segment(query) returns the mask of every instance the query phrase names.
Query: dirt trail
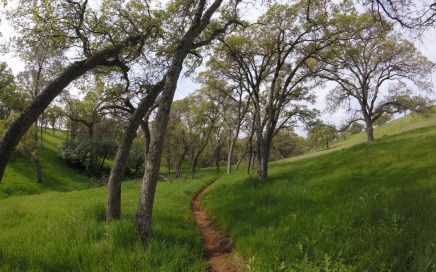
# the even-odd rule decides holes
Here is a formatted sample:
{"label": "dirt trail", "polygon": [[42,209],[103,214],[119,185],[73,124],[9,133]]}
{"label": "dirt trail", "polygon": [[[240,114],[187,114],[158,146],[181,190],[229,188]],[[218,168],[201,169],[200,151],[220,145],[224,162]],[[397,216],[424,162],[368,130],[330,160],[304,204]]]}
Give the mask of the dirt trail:
{"label": "dirt trail", "polygon": [[202,209],[201,210],[200,202],[205,192],[207,192],[211,184],[202,189],[194,198],[191,209],[195,220],[201,232],[205,257],[207,258],[210,272],[234,272],[238,271],[234,261],[233,249],[231,240],[223,233],[213,227],[212,221]]}

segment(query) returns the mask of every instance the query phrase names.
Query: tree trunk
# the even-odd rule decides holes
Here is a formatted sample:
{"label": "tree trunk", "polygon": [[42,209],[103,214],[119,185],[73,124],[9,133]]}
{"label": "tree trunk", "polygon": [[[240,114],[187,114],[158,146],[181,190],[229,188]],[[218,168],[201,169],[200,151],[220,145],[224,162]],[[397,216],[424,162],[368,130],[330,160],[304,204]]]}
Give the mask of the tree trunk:
{"label": "tree trunk", "polygon": [[235,168],[236,172],[238,170],[240,165],[247,153],[247,149],[246,148],[238,160]]}
{"label": "tree trunk", "polygon": [[168,149],[167,156],[168,173],[169,174],[171,174],[171,153],[170,149]]}
{"label": "tree trunk", "polygon": [[221,143],[218,143],[216,154],[215,163],[218,173],[220,170],[221,153],[222,145]]}
{"label": "tree trunk", "polygon": [[269,152],[265,146],[263,148],[262,145],[258,153],[258,177],[260,181],[265,181],[268,177],[268,162]]}
{"label": "tree trunk", "polygon": [[40,134],[40,141],[42,145],[43,143],[43,129],[42,122],[41,120]]}
{"label": "tree trunk", "polygon": [[202,16],[204,6],[204,2],[200,2],[194,22],[184,35],[174,54],[171,64],[165,76],[165,85],[155,121],[155,126],[148,156],[143,180],[141,188],[141,193],[136,216],[138,231],[141,238],[144,242],[150,236],[152,229],[152,216],[154,197],[159,173],[160,165],[167,126],[175,91],[177,86],[177,82],[183,67],[183,63],[186,57],[193,47],[194,40],[202,33],[209,23],[212,16],[222,3],[222,0],[215,0]]}
{"label": "tree trunk", "polygon": [[372,122],[366,122],[366,127],[367,141],[370,142],[374,141],[373,125]]}
{"label": "tree trunk", "polygon": [[233,139],[230,143],[228,151],[227,164],[227,174],[231,174],[232,170],[231,164],[232,166],[232,160],[233,156],[234,148],[236,141],[234,140]]}
{"label": "tree trunk", "polygon": [[191,172],[193,177],[194,177],[196,170],[198,159],[198,158],[196,155],[193,160],[191,162]]}
{"label": "tree trunk", "polygon": [[102,160],[101,166],[100,167],[100,171],[104,170],[103,169],[105,160],[107,156],[107,154],[105,154]]}
{"label": "tree trunk", "polygon": [[254,152],[250,151],[249,155],[250,154],[248,161],[247,172],[248,176],[249,175],[251,170],[251,168],[254,164],[254,159],[256,156]]}
{"label": "tree trunk", "polygon": [[182,153],[179,157],[176,168],[176,176],[177,178],[180,177],[181,173],[181,169],[183,165],[183,162],[185,158],[188,151],[188,146],[186,145],[185,144],[184,149]]}
{"label": "tree trunk", "polygon": [[149,124],[148,120],[143,120],[143,122],[141,122],[141,128],[143,132],[144,138],[144,166],[145,168],[147,158],[148,156],[150,146],[151,136],[150,131]]}
{"label": "tree trunk", "polygon": [[121,182],[124,176],[125,167],[127,163],[130,150],[133,141],[136,136],[136,132],[145,115],[153,104],[162,89],[163,82],[160,82],[153,87],[149,94],[144,98],[142,100],[133,114],[129,122],[127,127],[124,131],[121,142],[118,148],[117,152],[110,174],[108,182],[108,202],[107,219],[118,219],[121,214]]}
{"label": "tree trunk", "polygon": [[155,121],[155,126],[150,144],[150,148],[146,162],[145,172],[143,178],[139,202],[136,215],[137,228],[141,238],[145,241],[150,236],[152,228],[152,217],[154,198],[159,174],[161,159],[168,120],[175,89],[180,71],[179,71],[173,75],[169,74],[166,78],[166,82],[164,92]]}
{"label": "tree trunk", "polygon": [[156,118],[145,169],[141,189],[140,197],[136,215],[136,221],[139,234],[142,240],[144,241],[150,236],[152,228],[152,217],[154,198],[158,179],[163,148],[169,116],[175,91],[177,86],[177,82],[181,72],[184,60],[188,52],[179,48],[180,51],[175,54],[172,64],[165,77],[165,83]]}
{"label": "tree trunk", "polygon": [[0,183],[1,181],[7,164],[15,148],[25,133],[44,111],[59,93],[66,88],[70,83],[90,70],[98,66],[105,65],[108,57],[112,57],[119,53],[123,48],[129,44],[138,42],[139,38],[131,39],[131,38],[117,45],[97,52],[97,53],[85,60],[74,62],[63,71],[60,75],[44,88],[32,103],[24,109],[21,113],[8,127],[0,140],[0,170]]}
{"label": "tree trunk", "polygon": [[35,169],[35,172],[37,183],[41,183],[43,182],[42,173],[42,168],[40,163],[39,158],[32,156],[31,155],[31,159]]}

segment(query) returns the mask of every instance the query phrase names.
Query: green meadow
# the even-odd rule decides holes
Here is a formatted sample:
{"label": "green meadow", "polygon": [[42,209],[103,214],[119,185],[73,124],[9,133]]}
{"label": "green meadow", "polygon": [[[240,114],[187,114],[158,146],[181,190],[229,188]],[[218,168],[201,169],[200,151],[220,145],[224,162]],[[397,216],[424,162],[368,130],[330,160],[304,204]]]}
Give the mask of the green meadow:
{"label": "green meadow", "polygon": [[203,206],[215,220],[216,225],[228,232],[232,238],[243,267],[248,271],[436,271],[436,247],[436,134],[435,119],[408,116],[376,129],[378,140],[365,144],[363,133],[339,143],[330,150],[275,162],[270,165],[270,179],[266,182],[259,182],[254,175],[248,176],[243,169],[231,175],[219,174],[213,169],[201,169],[197,176],[160,182],[157,191],[153,222],[154,234],[145,245],[141,243],[135,228],[134,218],[139,196],[140,180],[125,181],[123,185],[122,219],[118,221],[105,221],[107,188],[93,185],[92,179],[79,170],[70,167],[57,157],[56,148],[63,140],[63,134],[57,130],[55,135],[44,133],[44,143],[41,156],[45,183],[36,185],[31,162],[21,154],[15,154],[0,188],[0,271],[207,271],[207,265],[202,256],[202,245],[199,232],[193,220],[190,209],[192,199],[197,192],[213,180],[217,179],[203,199]]}
{"label": "green meadow", "polygon": [[6,169],[4,177],[0,186],[0,199],[13,195],[20,195],[35,194],[50,191],[67,191],[85,189],[91,187],[91,178],[85,175],[81,170],[72,168],[66,165],[65,162],[58,158],[57,153],[57,147],[65,141],[65,134],[61,131],[56,131],[53,135],[51,130],[43,133],[43,142],[40,155],[40,160],[42,168],[43,184],[37,184],[35,181],[35,173],[31,159],[18,152],[14,154]]}
{"label": "green meadow", "polygon": [[[231,235],[236,249],[249,271],[436,271],[436,127],[424,127],[409,132],[383,137],[371,143],[359,143],[349,148],[305,159],[279,161],[270,165],[270,180],[261,183],[254,177],[241,172],[230,176],[221,176],[206,196],[203,203],[207,211],[215,217],[217,223],[225,228]],[[378,131],[376,136],[392,130],[394,123]]]}
{"label": "green meadow", "polygon": [[135,213],[139,197],[140,181],[128,181],[123,184],[122,207],[122,220],[110,222],[105,221],[106,203],[106,187],[70,192],[46,192],[36,195],[10,197],[0,200],[0,271],[7,271],[204,271],[206,267],[202,257],[202,247],[199,233],[192,219],[190,206],[194,194],[214,178],[214,174],[202,170],[197,178],[186,181],[161,182],[158,186],[154,214],[154,234],[145,246],[139,240],[134,222]]}

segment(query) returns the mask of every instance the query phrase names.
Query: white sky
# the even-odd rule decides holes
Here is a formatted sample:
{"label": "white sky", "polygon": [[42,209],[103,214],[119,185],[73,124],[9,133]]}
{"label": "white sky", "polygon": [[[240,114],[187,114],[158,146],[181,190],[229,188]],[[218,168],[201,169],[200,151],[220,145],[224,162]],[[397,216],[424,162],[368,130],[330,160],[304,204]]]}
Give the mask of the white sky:
{"label": "white sky", "polygon": [[[325,97],[332,84],[328,84],[325,89],[316,90],[317,99],[317,103],[313,106],[323,112],[321,119],[325,122],[337,125],[339,125],[344,121],[346,114],[344,111],[339,111],[333,114],[324,112],[326,106]],[[422,53],[425,56],[432,62],[436,63],[436,28],[433,28],[425,33],[420,40],[413,40],[416,46]],[[181,99],[199,88],[200,85],[190,78],[189,77],[181,76],[179,82],[176,92],[175,99]],[[11,54],[4,54],[0,53],[0,60],[8,63],[15,75],[24,69],[24,63],[19,58],[15,57]],[[1,41],[6,41],[15,35],[13,28],[9,25],[4,17],[0,15],[0,27]],[[258,7],[253,6],[246,9],[245,17],[252,19],[258,17],[259,11]],[[432,99],[436,99],[436,71],[433,71],[432,77],[433,85],[433,93],[429,94]],[[297,128],[296,132],[303,135],[306,133],[302,130]],[[0,9],[4,8],[0,4]]]}

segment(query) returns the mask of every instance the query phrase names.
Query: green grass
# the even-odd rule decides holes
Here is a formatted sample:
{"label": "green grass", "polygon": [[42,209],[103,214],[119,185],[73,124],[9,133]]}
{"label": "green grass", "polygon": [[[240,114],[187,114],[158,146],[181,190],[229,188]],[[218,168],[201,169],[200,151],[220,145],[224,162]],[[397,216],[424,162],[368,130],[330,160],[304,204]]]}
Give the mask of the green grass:
{"label": "green grass", "polygon": [[[417,114],[409,114],[403,117],[376,128],[375,127],[374,134],[376,139],[392,135],[399,134],[413,130],[429,127],[436,126],[436,105],[432,110],[432,114],[427,117]],[[362,132],[351,136],[348,140],[340,141],[331,147],[347,147],[355,144],[364,142],[367,140],[367,136],[365,132]]]}
{"label": "green grass", "polygon": [[190,212],[190,205],[194,194],[209,182],[217,175],[211,170],[202,170],[195,179],[189,179],[185,182],[178,180],[171,182],[160,182],[158,186],[154,212],[153,225],[154,232],[151,240],[144,247],[139,241],[134,223],[134,217],[139,197],[140,181],[127,182],[123,183],[122,216],[121,221],[109,222],[104,220],[107,193],[105,188],[96,188],[72,192],[46,192],[39,195],[15,196],[0,200],[0,271],[196,271],[206,271],[206,265],[202,258],[202,250],[200,236]]}
{"label": "green grass", "polygon": [[[399,134],[417,129],[429,127],[436,126],[436,106],[433,106],[431,115],[426,117],[416,114],[409,114],[405,116],[400,118],[378,127],[374,128],[374,135],[376,139],[382,138],[388,136]],[[329,149],[317,150],[313,150],[305,154],[288,158],[280,161],[285,161],[289,162],[302,159],[314,157],[345,149],[357,144],[363,143],[367,141],[367,136],[365,132],[363,132],[353,135],[347,139],[339,141],[331,145]]]}
{"label": "green grass", "polygon": [[81,171],[70,167],[57,156],[57,146],[63,143],[65,139],[64,134],[60,131],[56,131],[54,136],[51,131],[43,133],[43,144],[41,149],[40,158],[42,168],[43,184],[37,184],[34,169],[30,159],[18,152],[14,154],[6,169],[0,188],[0,199],[12,195],[21,195],[41,193],[47,191],[67,191],[83,189],[91,187],[91,179]]}
{"label": "green grass", "polygon": [[[359,144],[347,149],[316,157],[290,161],[280,161],[270,165],[270,177],[267,182],[261,183],[241,172],[220,178],[206,195],[203,202],[208,212],[215,216],[217,222],[229,231],[239,254],[246,262],[248,270],[259,271],[436,271],[436,127],[428,127],[396,135],[383,137],[372,143]],[[380,129],[377,135],[382,135],[388,128]]]}

